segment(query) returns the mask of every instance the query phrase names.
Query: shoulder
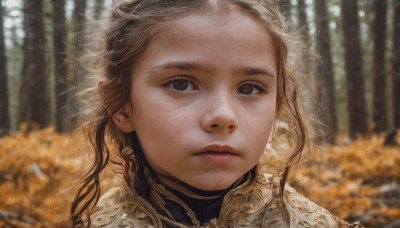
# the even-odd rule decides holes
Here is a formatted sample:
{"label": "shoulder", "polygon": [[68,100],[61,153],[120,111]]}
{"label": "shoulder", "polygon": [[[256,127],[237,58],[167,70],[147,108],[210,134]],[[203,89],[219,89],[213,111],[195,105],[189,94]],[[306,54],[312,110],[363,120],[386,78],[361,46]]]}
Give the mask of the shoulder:
{"label": "shoulder", "polygon": [[123,186],[117,187],[111,189],[103,195],[97,204],[93,212],[90,217],[91,223],[90,227],[149,227],[154,227],[154,221],[143,208],[138,205],[140,205],[139,201],[133,199],[133,194],[129,194],[129,191]]}
{"label": "shoulder", "polygon": [[327,210],[315,204],[298,192],[293,188],[289,186],[285,186],[284,196],[286,204],[286,208],[289,213],[290,217],[290,224],[294,227],[341,227],[364,227],[359,224],[350,224],[346,222],[341,220],[337,217],[333,215]]}
{"label": "shoulder", "polygon": [[286,185],[284,192],[284,198],[285,204],[283,205],[279,199],[279,178],[274,176],[263,174],[264,182],[272,190],[271,199],[266,205],[263,218],[263,225],[268,225],[268,227],[328,227],[326,228],[364,227],[358,224],[349,224],[332,215],[329,211],[317,205],[309,200],[290,186]]}

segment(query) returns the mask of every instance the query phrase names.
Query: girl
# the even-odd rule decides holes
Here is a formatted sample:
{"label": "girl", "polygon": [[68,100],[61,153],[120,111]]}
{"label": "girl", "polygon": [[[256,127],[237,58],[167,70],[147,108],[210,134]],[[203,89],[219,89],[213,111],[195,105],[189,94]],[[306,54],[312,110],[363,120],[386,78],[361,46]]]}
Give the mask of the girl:
{"label": "girl", "polygon": [[[84,128],[95,152],[93,165],[84,179],[71,208],[72,226],[113,227],[356,227],[340,220],[306,199],[293,189],[284,185],[292,163],[298,161],[304,147],[309,141],[305,117],[302,113],[296,95],[296,73],[293,63],[296,53],[291,52],[291,45],[282,16],[274,2],[269,0],[128,0],[115,7],[102,39],[97,66],[102,66],[102,78],[98,84],[101,101]],[[291,152],[282,175],[278,177],[263,172],[260,160],[268,142],[277,138],[273,130],[275,122],[285,122],[289,127],[285,129],[294,133],[288,139]],[[110,190],[100,198],[99,174],[107,165],[110,155],[107,139],[118,148],[122,166],[123,180],[119,186]]]}

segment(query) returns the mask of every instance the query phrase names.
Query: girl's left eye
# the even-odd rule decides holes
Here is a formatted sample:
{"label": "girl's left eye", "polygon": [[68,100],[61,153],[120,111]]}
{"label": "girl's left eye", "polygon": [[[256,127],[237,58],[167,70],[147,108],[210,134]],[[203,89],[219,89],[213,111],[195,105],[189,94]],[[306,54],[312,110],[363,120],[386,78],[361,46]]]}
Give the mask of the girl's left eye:
{"label": "girl's left eye", "polygon": [[166,85],[172,89],[179,91],[186,91],[195,89],[195,87],[194,83],[188,80],[184,79],[176,79],[171,81]]}
{"label": "girl's left eye", "polygon": [[262,86],[257,84],[244,84],[238,88],[238,92],[242,94],[249,95],[254,95],[259,94],[263,92],[264,92],[264,90]]}

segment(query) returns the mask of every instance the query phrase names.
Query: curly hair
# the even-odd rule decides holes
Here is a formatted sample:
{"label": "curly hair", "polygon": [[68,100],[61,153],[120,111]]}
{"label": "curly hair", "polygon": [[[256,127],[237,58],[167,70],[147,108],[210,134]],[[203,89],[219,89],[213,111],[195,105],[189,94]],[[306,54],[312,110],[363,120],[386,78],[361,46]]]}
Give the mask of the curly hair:
{"label": "curly hair", "polygon": [[[303,106],[298,98],[298,86],[296,81],[302,74],[299,63],[305,48],[297,37],[292,34],[275,1],[271,0],[188,0],[184,1],[168,0],[129,0],[121,2],[113,7],[112,14],[106,21],[102,21],[100,28],[96,27],[93,38],[89,39],[95,48],[89,48],[85,58],[88,62],[87,68],[92,74],[92,86],[84,91],[87,110],[82,116],[87,120],[81,129],[93,149],[94,162],[79,184],[77,193],[71,207],[71,220],[72,226],[82,225],[85,215],[90,226],[90,214],[100,197],[100,174],[110,161],[110,150],[107,145],[110,141],[121,152],[117,155],[124,159],[124,178],[136,183],[134,188],[140,194],[146,190],[141,189],[143,167],[148,165],[143,156],[135,149],[135,161],[124,157],[121,151],[126,146],[134,146],[132,133],[125,133],[119,130],[112,121],[111,116],[129,100],[131,73],[132,67],[144,51],[163,23],[189,14],[194,11],[207,10],[217,5],[222,6],[234,5],[263,25],[272,38],[276,56],[278,73],[277,90],[277,108],[275,122],[285,122],[289,127],[285,128],[283,134],[293,133],[287,139],[291,146],[281,177],[280,188],[281,199],[283,202],[283,191],[291,166],[298,162],[302,154],[304,148],[311,140],[309,135],[311,130],[309,118],[304,114]],[[97,91],[95,82],[102,78],[106,78],[107,82],[102,89],[101,98]],[[274,124],[274,135],[276,132],[277,124]],[[134,175],[128,173],[134,168]],[[274,144],[274,136],[271,140]]]}

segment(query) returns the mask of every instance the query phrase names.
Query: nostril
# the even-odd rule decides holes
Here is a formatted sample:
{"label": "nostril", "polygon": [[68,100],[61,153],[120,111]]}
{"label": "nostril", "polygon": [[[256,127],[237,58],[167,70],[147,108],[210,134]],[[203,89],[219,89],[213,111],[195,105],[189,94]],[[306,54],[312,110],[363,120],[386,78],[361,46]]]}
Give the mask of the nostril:
{"label": "nostril", "polygon": [[210,127],[213,129],[215,129],[219,127],[219,125],[217,124],[212,124]]}

